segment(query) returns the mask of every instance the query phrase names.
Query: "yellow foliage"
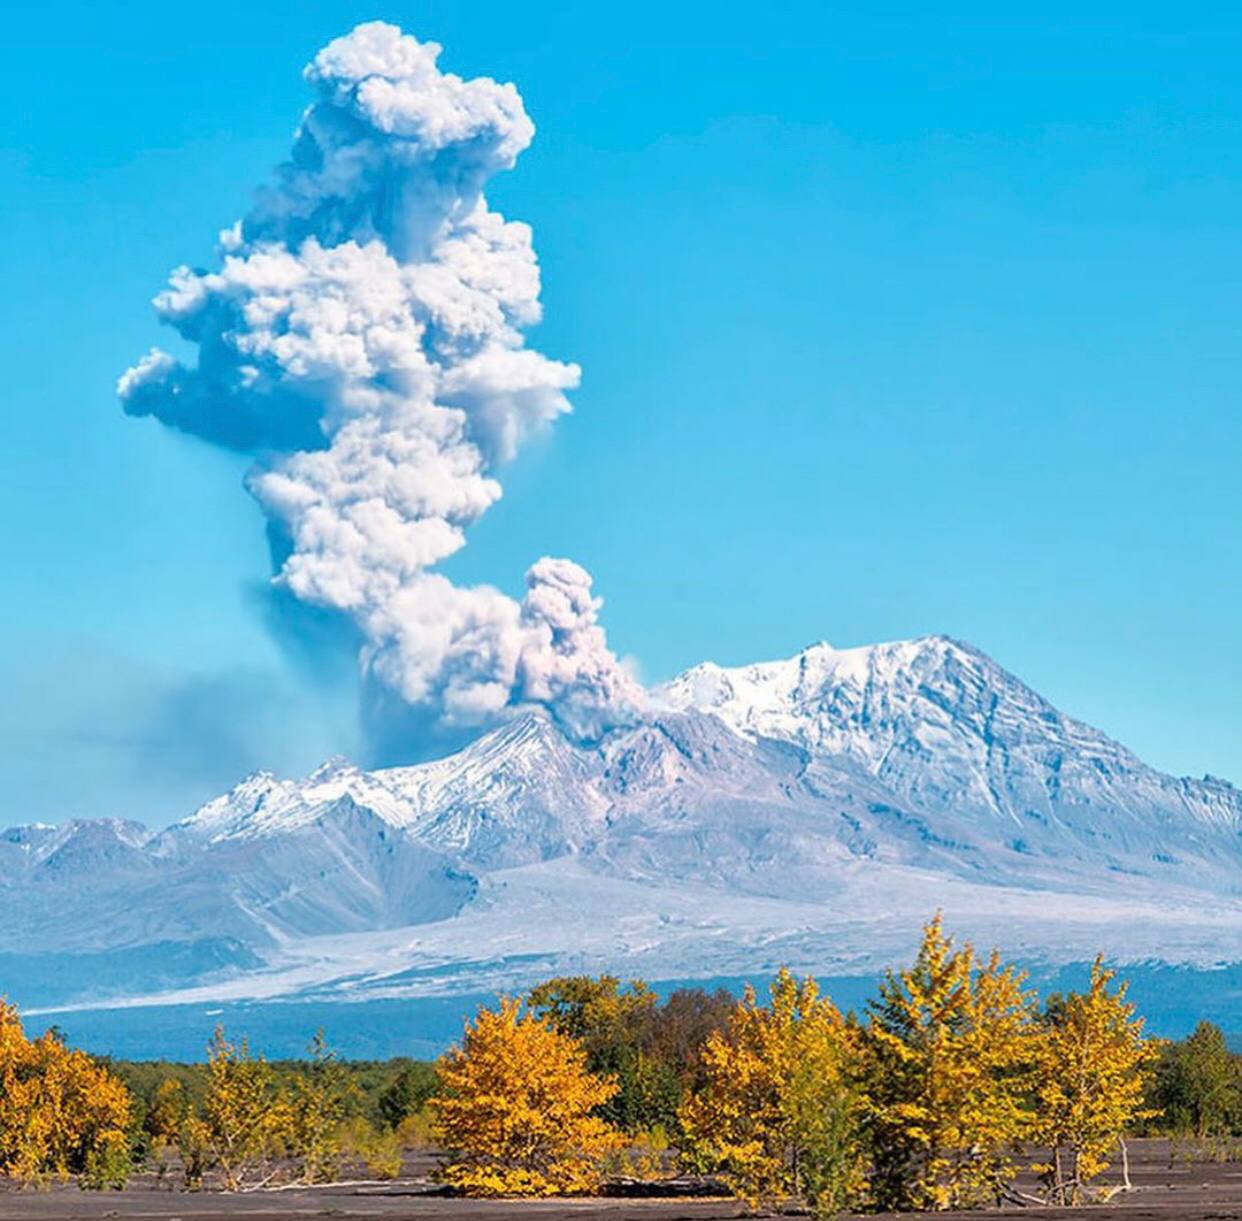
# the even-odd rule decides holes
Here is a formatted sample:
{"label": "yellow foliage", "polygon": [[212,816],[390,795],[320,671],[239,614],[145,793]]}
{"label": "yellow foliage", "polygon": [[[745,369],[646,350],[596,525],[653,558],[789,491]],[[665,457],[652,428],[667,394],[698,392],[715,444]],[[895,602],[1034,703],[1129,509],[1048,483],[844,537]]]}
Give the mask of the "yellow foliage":
{"label": "yellow foliage", "polygon": [[291,1149],[302,1161],[302,1181],[307,1184],[333,1181],[337,1176],[341,1145],[339,1128],[357,1089],[350,1082],[336,1054],[329,1049],[321,1030],[311,1039],[311,1061],[294,1080],[291,1091],[289,1133]]}
{"label": "yellow foliage", "polygon": [[[33,1040],[26,1038],[16,1009],[0,1001],[0,1173],[31,1184],[50,1177],[90,1172],[90,1182],[105,1178],[109,1186],[124,1178],[131,1111],[130,1095],[118,1079],[84,1053],[70,1050],[51,1032]],[[110,1169],[105,1176],[98,1171],[105,1156]]]}
{"label": "yellow foliage", "polygon": [[425,1105],[422,1109],[405,1116],[395,1129],[399,1149],[413,1151],[430,1149],[434,1145],[433,1120],[429,1106]]}
{"label": "yellow foliage", "polygon": [[445,1093],[431,1100],[437,1139],[453,1158],[442,1172],[445,1182],[473,1196],[584,1194],[598,1187],[603,1159],[620,1144],[619,1134],[592,1112],[616,1094],[616,1082],[588,1073],[584,1048],[575,1040],[522,1011],[520,1001],[505,999],[496,1010],[480,1009],[473,1023],[467,1025],[461,1047],[450,1050],[437,1065]]}
{"label": "yellow foliage", "polygon": [[858,1201],[865,1185],[858,1137],[859,1099],[849,1079],[849,1065],[857,1050],[855,1034],[829,1000],[820,998],[814,980],[799,981],[784,968],[771,986],[770,1004],[761,1007],[751,987],[732,1014],[727,1032],[711,1034],[703,1050],[704,1088],[681,1105],[680,1120],[687,1139],[689,1160],[702,1168],[723,1171],[737,1194],[752,1204],[795,1197],[807,1199],[817,1213],[831,1213]]}
{"label": "yellow foliage", "polygon": [[656,1126],[626,1134],[624,1147],[615,1152],[608,1160],[609,1175],[648,1183],[671,1177],[675,1174],[678,1168],[678,1156],[662,1126]]}
{"label": "yellow foliage", "polygon": [[1014,1174],[1009,1152],[1024,1134],[1029,1119],[1024,1106],[1036,1051],[1032,999],[1022,986],[1024,977],[994,954],[980,967],[969,944],[956,949],[937,916],[926,927],[915,965],[899,974],[888,973],[863,1034],[864,1067],[873,1150],[873,1187],[879,1207],[926,1209],[962,1208],[996,1200]]}
{"label": "yellow foliage", "polygon": [[177,1141],[188,1107],[182,1083],[173,1077],[161,1082],[150,1105],[145,1125],[157,1144],[172,1144]]}
{"label": "yellow foliage", "polygon": [[363,1164],[369,1176],[376,1179],[391,1180],[399,1176],[403,1165],[402,1142],[399,1132],[383,1127],[377,1128],[361,1115],[354,1115],[338,1125],[337,1139],[339,1150]]}
{"label": "yellow foliage", "polygon": [[376,1133],[373,1140],[365,1151],[364,1162],[370,1175],[374,1178],[382,1180],[394,1180],[400,1175],[403,1165],[402,1151],[399,1138],[395,1132],[390,1130],[384,1130]]}
{"label": "yellow foliage", "polygon": [[212,1162],[220,1167],[227,1191],[256,1186],[274,1177],[269,1164],[293,1134],[293,1119],[290,1107],[279,1092],[273,1072],[262,1057],[253,1057],[245,1040],[238,1044],[229,1043],[222,1027],[217,1027],[208,1050],[208,1082],[201,1119],[191,1116],[185,1127],[186,1144],[193,1153],[206,1146]]}
{"label": "yellow foliage", "polygon": [[1088,991],[1054,999],[1049,1005],[1039,1043],[1039,1071],[1034,1138],[1052,1151],[1052,1161],[1040,1167],[1050,1203],[1078,1204],[1086,1184],[1107,1168],[1109,1155],[1118,1147],[1128,1123],[1157,1114],[1143,1108],[1147,1069],[1157,1053],[1154,1044],[1143,1037],[1143,1021],[1135,1017],[1135,1006],[1127,1001],[1125,982],[1110,990],[1115,975],[1096,958]]}

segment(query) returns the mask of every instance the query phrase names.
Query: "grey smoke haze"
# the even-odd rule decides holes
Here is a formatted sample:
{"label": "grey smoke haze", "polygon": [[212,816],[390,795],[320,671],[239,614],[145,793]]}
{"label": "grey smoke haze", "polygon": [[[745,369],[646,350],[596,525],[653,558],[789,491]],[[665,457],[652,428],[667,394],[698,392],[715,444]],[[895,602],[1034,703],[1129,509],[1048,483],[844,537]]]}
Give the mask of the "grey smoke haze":
{"label": "grey smoke haze", "polygon": [[439,47],[373,21],[324,46],[304,72],[317,97],[302,117],[289,161],[259,193],[253,211],[221,235],[218,270],[176,269],[154,303],[158,317],[199,349],[194,367],[155,347],[122,376],[117,387],[125,409],[256,458],[246,483],[283,545],[275,583],[304,603],[348,614],[362,638],[363,679],[450,729],[483,724],[527,703],[546,704],[573,732],[589,737],[638,706],[642,693],[608,648],[589,574],[571,560],[543,558],[530,565],[521,602],[489,586],[460,587],[433,568],[464,545],[467,528],[502,496],[495,468],[566,411],[581,371],[526,347],[522,331],[540,318],[539,271],[528,227],[491,212],[482,191],[492,174],[512,167],[535,133],[516,88],[485,78],[466,80],[438,69]]}

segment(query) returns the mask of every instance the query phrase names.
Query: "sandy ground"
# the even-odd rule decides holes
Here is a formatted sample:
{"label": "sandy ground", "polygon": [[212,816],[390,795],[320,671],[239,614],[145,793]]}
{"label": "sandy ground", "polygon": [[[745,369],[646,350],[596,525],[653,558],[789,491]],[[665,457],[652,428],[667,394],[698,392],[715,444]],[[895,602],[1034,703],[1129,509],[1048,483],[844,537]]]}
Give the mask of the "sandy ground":
{"label": "sandy ground", "polygon": [[[467,1217],[503,1221],[526,1216],[535,1221],[721,1221],[746,1215],[746,1209],[732,1199],[651,1199],[609,1198],[541,1201],[474,1201],[438,1196],[422,1175],[389,1184],[364,1184],[226,1195],[214,1192],[184,1193],[143,1181],[123,1192],[85,1193],[70,1185],[39,1192],[0,1189],[0,1219],[61,1219],[150,1218],[165,1221],[278,1221],[302,1217],[363,1218],[410,1218],[419,1221],[466,1221]],[[1107,1204],[1075,1209],[1011,1208],[942,1215],[980,1221],[1003,1214],[1007,1221],[1016,1221],[1015,1214],[1046,1214],[1069,1221],[1181,1221],[1242,1221],[1242,1162],[1208,1163],[1188,1161],[1182,1152],[1162,1140],[1132,1143],[1132,1179],[1136,1190]]]}

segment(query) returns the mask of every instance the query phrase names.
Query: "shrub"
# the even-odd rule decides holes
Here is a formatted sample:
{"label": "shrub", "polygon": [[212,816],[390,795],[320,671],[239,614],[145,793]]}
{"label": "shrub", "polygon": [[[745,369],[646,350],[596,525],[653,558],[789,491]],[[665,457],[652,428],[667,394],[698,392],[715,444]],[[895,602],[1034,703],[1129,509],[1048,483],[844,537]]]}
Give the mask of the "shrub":
{"label": "shrub", "polygon": [[82,1172],[79,1177],[79,1184],[85,1190],[122,1190],[128,1180],[132,1166],[130,1142],[124,1133],[112,1131],[108,1133],[87,1151]]}

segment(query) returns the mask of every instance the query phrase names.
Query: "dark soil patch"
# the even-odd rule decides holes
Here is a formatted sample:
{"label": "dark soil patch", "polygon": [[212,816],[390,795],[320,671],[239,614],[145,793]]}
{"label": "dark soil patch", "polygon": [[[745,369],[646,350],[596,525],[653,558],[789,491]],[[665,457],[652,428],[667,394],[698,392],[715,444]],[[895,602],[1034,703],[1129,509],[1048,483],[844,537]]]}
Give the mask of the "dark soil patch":
{"label": "dark soil patch", "polygon": [[[408,1218],[412,1221],[509,1221],[526,1216],[535,1221],[729,1221],[748,1211],[736,1200],[693,1198],[684,1183],[678,1186],[679,1195],[523,1201],[477,1201],[443,1196],[425,1177],[426,1158],[408,1167],[413,1176],[390,1183],[351,1184],[229,1195],[216,1192],[184,1193],[147,1179],[138,1180],[124,1192],[88,1193],[68,1184],[40,1192],[0,1188],[0,1221],[103,1221],[108,1218],[161,1221],[292,1221],[303,1218]],[[1016,1221],[1021,1215],[1066,1221],[1242,1221],[1242,1162],[1208,1162],[1189,1160],[1186,1149],[1159,1139],[1131,1142],[1131,1176],[1135,1190],[1108,1203],[1065,1210],[1017,1206],[938,1216],[947,1220],[982,1221],[1003,1215],[1006,1221]]]}

